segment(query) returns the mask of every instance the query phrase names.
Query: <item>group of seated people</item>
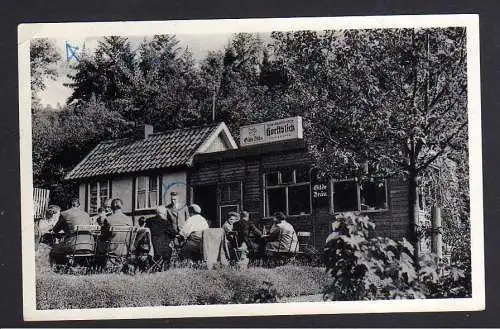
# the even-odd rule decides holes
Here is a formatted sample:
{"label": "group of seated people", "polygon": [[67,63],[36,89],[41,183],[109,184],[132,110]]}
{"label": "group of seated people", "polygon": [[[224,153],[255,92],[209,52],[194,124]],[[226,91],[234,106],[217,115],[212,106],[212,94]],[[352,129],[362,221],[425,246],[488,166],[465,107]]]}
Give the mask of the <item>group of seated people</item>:
{"label": "group of seated people", "polygon": [[[79,208],[79,199],[73,199],[68,210],[61,212],[59,207],[51,205],[47,218],[41,221],[38,226],[42,239],[55,237],[60,239],[59,243],[55,244],[51,251],[51,258],[62,260],[73,251],[76,244],[82,249],[95,250],[97,255],[102,255],[114,253],[120,256],[132,256],[138,264],[145,266],[150,260],[161,261],[162,269],[169,269],[174,247],[180,259],[202,260],[203,256],[201,249],[203,235],[203,231],[209,228],[209,223],[201,214],[201,208],[194,203],[188,207],[177,207],[177,193],[171,192],[171,204],[164,206],[157,206],[156,215],[148,218],[140,217],[127,247],[114,250],[112,241],[124,237],[111,229],[115,227],[134,226],[132,219],[122,212],[123,204],[119,198],[104,202],[103,207],[98,209],[98,215],[92,218],[84,211]],[[272,217],[272,226],[267,230],[265,225],[261,230],[250,220],[250,215],[246,210],[240,213],[230,212],[227,220],[222,227],[229,246],[232,253],[231,257],[244,267],[248,262],[248,253],[252,253],[257,257],[263,257],[270,253],[277,252],[293,252],[297,250],[298,238],[292,225],[286,221],[285,215],[281,212],[275,213]],[[76,227],[83,225],[95,225],[100,233],[96,235],[90,233],[76,235]]]}
{"label": "group of seated people", "polygon": [[[46,218],[39,221],[37,227],[38,241],[52,246],[50,254],[51,259],[57,263],[64,263],[67,255],[74,253],[76,248],[80,251],[94,251],[97,257],[112,254],[118,256],[128,256],[133,255],[151,257],[155,260],[162,260],[165,268],[169,266],[174,243],[185,246],[184,250],[188,253],[193,244],[193,240],[201,239],[201,232],[208,227],[208,223],[200,214],[201,210],[199,206],[192,204],[189,208],[183,207],[177,207],[177,193],[171,192],[171,203],[167,206],[161,206],[157,207],[155,216],[147,219],[139,218],[137,226],[133,230],[134,224],[132,218],[122,213],[123,203],[119,198],[105,201],[95,217],[90,217],[88,213],[80,209],[80,204],[77,198],[71,200],[71,207],[67,210],[62,212],[59,206],[50,206]],[[130,230],[118,232],[117,227],[130,227]],[[86,227],[90,227],[85,231],[80,231],[77,235],[77,227]],[[116,241],[123,242],[121,245]]]}
{"label": "group of seated people", "polygon": [[286,221],[286,216],[281,212],[277,212],[271,217],[272,225],[268,231],[265,225],[260,230],[256,225],[250,221],[250,217],[248,212],[244,211],[239,214],[236,212],[230,212],[228,220],[224,223],[223,227],[230,244],[234,247],[236,262],[241,266],[248,264],[248,254],[252,253],[255,258],[262,258],[277,253],[293,253],[297,251],[298,247],[298,238],[294,228],[290,223]]}

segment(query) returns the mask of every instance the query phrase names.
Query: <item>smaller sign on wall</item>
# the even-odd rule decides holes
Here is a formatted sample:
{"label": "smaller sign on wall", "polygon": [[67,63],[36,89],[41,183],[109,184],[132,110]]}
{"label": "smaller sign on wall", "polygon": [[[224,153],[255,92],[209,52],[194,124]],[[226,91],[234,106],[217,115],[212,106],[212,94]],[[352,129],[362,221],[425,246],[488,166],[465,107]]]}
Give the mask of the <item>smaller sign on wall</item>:
{"label": "smaller sign on wall", "polygon": [[322,207],[321,208],[329,206],[329,181],[327,175],[320,175],[317,170],[313,170],[311,174],[311,189],[313,205],[316,208]]}
{"label": "smaller sign on wall", "polygon": [[328,187],[326,183],[318,183],[314,185],[313,186],[313,198],[317,199],[322,198],[327,198],[328,196]]}
{"label": "smaller sign on wall", "polygon": [[302,117],[299,116],[277,120],[240,127],[240,147],[261,144],[293,139],[299,139],[303,138]]}

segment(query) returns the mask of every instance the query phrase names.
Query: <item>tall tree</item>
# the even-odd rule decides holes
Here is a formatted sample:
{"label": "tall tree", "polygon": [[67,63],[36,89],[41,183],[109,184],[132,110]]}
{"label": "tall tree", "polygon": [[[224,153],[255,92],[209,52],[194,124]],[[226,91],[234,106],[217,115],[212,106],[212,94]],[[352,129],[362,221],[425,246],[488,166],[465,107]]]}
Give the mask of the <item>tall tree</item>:
{"label": "tall tree", "polygon": [[446,156],[451,149],[466,147],[467,125],[466,37],[464,28],[440,29],[351,30],[339,32],[326,31],[320,32],[273,33],[276,54],[289,71],[293,81],[290,91],[295,94],[294,99],[305,101],[308,109],[304,114],[307,124],[318,128],[309,131],[315,153],[320,163],[333,173],[342,168],[361,168],[367,160],[380,174],[404,173],[408,181],[409,191],[409,217],[411,225],[409,232],[413,236],[416,217],[418,177],[434,162]]}
{"label": "tall tree", "polygon": [[239,33],[234,35],[230,43],[226,48],[222,60],[222,70],[219,77],[214,77],[214,81],[220,81],[219,86],[215,88],[216,98],[215,103],[216,121],[223,121],[227,123],[232,130],[233,134],[237,137],[239,133],[237,129],[240,125],[250,122],[261,114],[259,103],[264,90],[259,83],[259,78],[264,48],[263,43],[259,36],[255,34]]}
{"label": "tall tree", "polygon": [[99,101],[104,102],[108,108],[119,111],[125,111],[130,105],[128,102],[129,96],[126,92],[131,83],[130,78],[134,73],[137,67],[137,58],[127,38],[115,36],[110,36],[100,40],[96,49],[93,54],[83,54],[74,68],[76,73],[68,76],[71,82],[65,85],[73,89],[73,93],[68,100],[68,105],[74,101],[78,103],[83,102],[88,102],[94,97]]}
{"label": "tall tree", "polygon": [[160,35],[144,41],[140,48],[139,66],[128,94],[132,95],[134,105],[133,109],[134,113],[130,114],[136,122],[142,122],[150,124],[154,123],[156,127],[162,130],[182,127],[186,125],[199,123],[200,113],[200,105],[196,95],[199,82],[199,74],[195,67],[194,61],[189,49],[180,49],[176,38],[172,35]]}
{"label": "tall tree", "polygon": [[58,76],[56,64],[60,61],[61,57],[54,44],[48,39],[41,38],[32,40],[30,44],[30,59],[31,83],[32,103],[37,102],[37,94],[46,88],[46,79],[51,79],[55,80]]}
{"label": "tall tree", "polygon": [[41,110],[35,113],[33,119],[33,158],[34,180],[35,184],[52,190],[51,202],[65,206],[74,192],[74,186],[64,181],[64,176],[80,161],[102,140],[120,138],[128,135],[133,128],[129,122],[123,119],[121,113],[107,109],[102,102],[92,98],[89,102],[83,101],[78,104],[68,105],[60,111]]}

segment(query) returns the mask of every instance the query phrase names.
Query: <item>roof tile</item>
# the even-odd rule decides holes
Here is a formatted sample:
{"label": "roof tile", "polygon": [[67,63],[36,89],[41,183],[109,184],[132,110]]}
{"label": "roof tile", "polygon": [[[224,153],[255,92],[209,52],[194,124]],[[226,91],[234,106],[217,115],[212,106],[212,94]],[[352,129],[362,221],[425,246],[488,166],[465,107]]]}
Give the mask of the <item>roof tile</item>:
{"label": "roof tile", "polygon": [[163,133],[156,133],[150,136],[146,139],[122,139],[102,142],[95,147],[73,170],[68,173],[65,179],[70,180],[97,176],[150,170],[170,167],[187,166],[197,150],[204,141],[218,128],[216,124],[211,126],[199,127],[179,129]]}

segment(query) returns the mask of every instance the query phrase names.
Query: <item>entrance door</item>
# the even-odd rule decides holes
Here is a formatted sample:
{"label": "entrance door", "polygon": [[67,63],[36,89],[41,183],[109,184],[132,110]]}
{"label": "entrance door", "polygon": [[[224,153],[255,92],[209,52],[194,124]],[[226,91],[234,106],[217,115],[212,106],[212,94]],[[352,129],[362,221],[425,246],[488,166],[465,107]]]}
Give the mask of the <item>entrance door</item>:
{"label": "entrance door", "polygon": [[193,187],[193,202],[201,207],[201,212],[202,216],[206,218],[209,223],[210,227],[220,227],[217,216],[217,185],[200,185]]}

